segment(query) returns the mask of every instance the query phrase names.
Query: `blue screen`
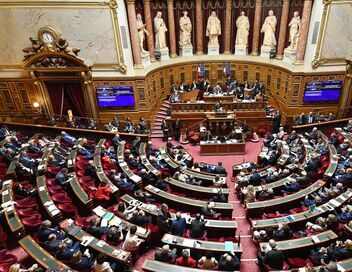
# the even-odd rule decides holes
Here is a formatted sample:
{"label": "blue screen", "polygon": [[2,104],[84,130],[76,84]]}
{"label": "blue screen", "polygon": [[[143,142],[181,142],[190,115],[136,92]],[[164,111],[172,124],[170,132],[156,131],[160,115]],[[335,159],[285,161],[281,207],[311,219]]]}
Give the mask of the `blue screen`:
{"label": "blue screen", "polygon": [[328,101],[332,101],[337,102],[339,99],[341,91],[342,86],[342,82],[343,81],[340,80],[336,81],[320,81],[310,82],[306,83],[306,85],[304,95],[304,102],[311,102]]}
{"label": "blue screen", "polygon": [[134,106],[135,104],[134,95],[132,86],[108,86],[104,87],[97,87],[96,90],[98,102],[99,107],[125,107]]}

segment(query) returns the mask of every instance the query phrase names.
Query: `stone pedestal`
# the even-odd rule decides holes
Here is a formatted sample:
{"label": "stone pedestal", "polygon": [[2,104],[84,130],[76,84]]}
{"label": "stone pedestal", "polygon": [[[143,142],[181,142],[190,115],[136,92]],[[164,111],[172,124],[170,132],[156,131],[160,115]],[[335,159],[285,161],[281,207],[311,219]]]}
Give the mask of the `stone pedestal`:
{"label": "stone pedestal", "polygon": [[243,45],[236,45],[235,48],[235,55],[241,56],[249,54],[248,53],[248,51],[247,46]]}
{"label": "stone pedestal", "polygon": [[180,45],[180,51],[179,53],[181,57],[186,57],[193,56],[193,46],[191,45]]}
{"label": "stone pedestal", "polygon": [[261,48],[260,58],[261,57],[270,59],[270,53],[272,49],[276,49],[269,46],[266,46],[262,45]]}
{"label": "stone pedestal", "polygon": [[160,52],[160,58],[161,62],[163,60],[168,60],[170,58],[169,55],[169,48],[167,47],[165,48],[159,49],[155,49],[155,51],[158,55]]}
{"label": "stone pedestal", "polygon": [[297,52],[298,51],[293,49],[287,48],[284,51],[284,55],[283,62],[287,63],[292,64],[296,61]]}
{"label": "stone pedestal", "polygon": [[150,53],[147,51],[143,52],[141,52],[142,63],[144,67],[149,66],[150,64]]}
{"label": "stone pedestal", "polygon": [[208,55],[219,55],[219,50],[220,46],[218,45],[214,45],[208,44]]}

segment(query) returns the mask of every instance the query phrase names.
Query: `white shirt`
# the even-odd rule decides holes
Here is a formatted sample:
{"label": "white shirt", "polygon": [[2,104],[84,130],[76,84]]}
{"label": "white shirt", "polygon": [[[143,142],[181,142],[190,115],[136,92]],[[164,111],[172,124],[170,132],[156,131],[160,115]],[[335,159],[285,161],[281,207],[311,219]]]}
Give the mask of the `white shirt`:
{"label": "white shirt", "polygon": [[131,235],[129,231],[126,236],[125,240],[123,244],[123,250],[129,251],[133,250],[138,244],[138,240],[139,242],[138,236],[134,235]]}
{"label": "white shirt", "polygon": [[113,270],[111,268],[109,263],[107,262],[102,263],[104,264],[99,264],[96,262],[95,261],[94,268],[94,272],[113,272]]}

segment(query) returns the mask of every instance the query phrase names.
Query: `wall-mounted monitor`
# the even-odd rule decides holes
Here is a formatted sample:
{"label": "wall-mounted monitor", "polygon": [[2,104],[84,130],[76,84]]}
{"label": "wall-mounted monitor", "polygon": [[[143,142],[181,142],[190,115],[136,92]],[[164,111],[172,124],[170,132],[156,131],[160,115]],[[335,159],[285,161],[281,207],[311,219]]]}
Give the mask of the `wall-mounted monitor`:
{"label": "wall-mounted monitor", "polygon": [[336,81],[321,81],[307,82],[305,88],[303,99],[304,102],[338,102],[340,95],[342,87],[342,83],[341,79]]}
{"label": "wall-mounted monitor", "polygon": [[135,106],[134,92],[132,86],[105,86],[101,87],[96,87],[96,91],[98,103],[99,108],[106,108],[127,107],[131,107]]}

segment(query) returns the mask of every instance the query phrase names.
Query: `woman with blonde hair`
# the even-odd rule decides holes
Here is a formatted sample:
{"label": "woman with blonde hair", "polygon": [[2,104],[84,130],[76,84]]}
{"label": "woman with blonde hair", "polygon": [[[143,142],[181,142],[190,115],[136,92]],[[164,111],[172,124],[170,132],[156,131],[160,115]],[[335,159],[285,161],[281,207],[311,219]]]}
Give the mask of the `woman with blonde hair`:
{"label": "woman with blonde hair", "polygon": [[245,202],[255,202],[256,200],[256,193],[254,188],[253,185],[251,185],[247,186],[244,190],[243,188],[242,192],[244,194],[244,198]]}

